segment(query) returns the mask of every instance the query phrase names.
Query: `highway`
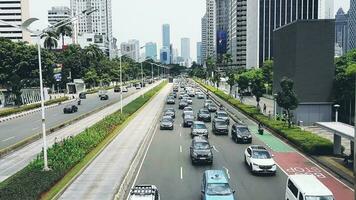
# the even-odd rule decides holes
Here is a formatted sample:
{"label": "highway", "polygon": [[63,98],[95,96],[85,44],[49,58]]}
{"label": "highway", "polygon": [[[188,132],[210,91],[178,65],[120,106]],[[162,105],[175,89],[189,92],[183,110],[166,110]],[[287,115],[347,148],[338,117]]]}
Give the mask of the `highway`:
{"label": "highway", "polygon": [[[26,116],[14,119],[4,122],[0,123],[0,149],[3,149],[19,142],[31,136],[41,133],[41,112],[36,112]],[[101,101],[98,97],[98,94],[91,94],[87,95],[87,99],[83,99],[81,104],[78,108],[78,112],[71,114],[64,114],[63,109],[67,104],[63,104],[50,109],[46,109],[45,113],[46,117],[46,128],[47,130],[54,127],[76,118],[82,115],[118,101],[120,100],[120,93],[114,93],[113,89],[108,91],[109,100],[105,101]],[[138,91],[132,86],[127,93],[123,93],[123,98],[124,98]],[[76,104],[76,101],[71,104]]]}
{"label": "highway", "polygon": [[[181,126],[182,122],[182,110],[178,110],[178,99],[176,99],[176,104],[173,106],[166,105],[166,107],[174,107],[176,111],[176,117],[173,131],[157,129],[152,142],[144,159],[142,167],[138,173],[137,179],[134,184],[154,184],[159,188],[162,199],[177,200],[188,199],[192,200],[196,199],[200,199],[200,188],[203,172],[209,169],[220,169],[225,170],[229,177],[232,188],[236,191],[235,196],[240,200],[255,200],[259,199],[268,200],[275,200],[284,198],[287,175],[278,169],[276,176],[266,176],[252,175],[244,163],[243,153],[245,149],[249,144],[237,144],[231,140],[231,136],[217,136],[211,133],[211,123],[206,123],[209,128],[209,140],[213,148],[214,161],[212,166],[206,165],[192,165],[189,154],[189,148],[191,143],[190,128],[184,128]],[[204,101],[193,98],[193,107],[195,115],[202,106]],[[254,134],[253,139],[253,144],[264,144]]]}

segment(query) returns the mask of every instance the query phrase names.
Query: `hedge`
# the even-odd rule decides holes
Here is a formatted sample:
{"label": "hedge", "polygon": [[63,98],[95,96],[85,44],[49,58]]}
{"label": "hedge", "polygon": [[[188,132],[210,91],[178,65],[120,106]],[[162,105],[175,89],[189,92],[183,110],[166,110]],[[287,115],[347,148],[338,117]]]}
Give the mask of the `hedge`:
{"label": "hedge", "polygon": [[[15,108],[11,108],[0,111],[0,117],[5,117],[14,114],[30,110],[35,109],[41,107],[41,103],[34,103],[36,104],[24,105],[20,107]],[[57,103],[59,103],[65,101],[69,99],[68,97],[61,97],[59,98],[50,100],[45,102],[45,106],[50,105]]]}
{"label": "hedge", "polygon": [[299,127],[293,127],[289,128],[283,121],[272,120],[267,117],[260,112],[255,106],[246,105],[242,103],[236,99],[228,95],[222,91],[211,86],[207,85],[198,79],[193,79],[205,88],[209,90],[222,99],[226,101],[230,104],[250,117],[260,122],[265,126],[289,141],[306,153],[314,155],[331,155],[333,152],[333,145],[331,141],[327,139],[314,134],[308,131],[301,130]]}
{"label": "hedge", "polygon": [[117,127],[124,123],[127,118],[139,109],[156,94],[159,90],[165,86],[166,82],[162,82],[162,83],[149,91],[142,97],[137,98],[123,108],[123,113],[118,111],[110,115],[105,118],[76,136],[67,138],[54,144],[53,146],[48,149],[48,163],[51,170],[49,171],[43,171],[43,152],[38,155],[30,164],[20,171],[0,184],[0,199],[22,200],[27,199],[38,199],[43,193],[47,191],[66,175],[67,172],[77,164],[92,150],[98,145],[110,134],[114,132]]}

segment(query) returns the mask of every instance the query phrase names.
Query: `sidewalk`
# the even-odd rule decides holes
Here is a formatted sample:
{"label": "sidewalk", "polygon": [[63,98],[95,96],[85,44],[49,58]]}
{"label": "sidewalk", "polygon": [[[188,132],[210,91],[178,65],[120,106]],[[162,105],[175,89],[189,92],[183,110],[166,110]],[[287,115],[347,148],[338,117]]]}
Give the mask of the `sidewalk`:
{"label": "sidewalk", "polygon": [[[38,140],[24,147],[5,156],[0,159],[0,182],[13,175],[17,172],[22,169],[32,161],[42,149],[42,140]],[[78,121],[75,123],[65,127],[47,136],[47,143],[49,147],[53,145],[55,141],[61,140],[67,137],[76,135],[82,132],[88,127],[93,125],[107,116],[117,111],[120,107],[120,102],[118,102],[104,109],[103,109],[96,113]],[[123,105],[126,105],[152,88],[158,85],[161,82],[157,82],[145,88],[140,91],[129,96],[123,99]]]}
{"label": "sidewalk", "polygon": [[[102,152],[65,191],[60,198],[65,200],[82,199],[90,200],[91,199],[113,199],[126,173],[130,167],[131,162],[134,158],[146,134],[149,134],[149,130],[157,124],[155,123],[163,108],[166,97],[171,90],[172,84],[168,84],[153,100],[151,100],[143,109]],[[150,113],[145,115],[144,113]]]}

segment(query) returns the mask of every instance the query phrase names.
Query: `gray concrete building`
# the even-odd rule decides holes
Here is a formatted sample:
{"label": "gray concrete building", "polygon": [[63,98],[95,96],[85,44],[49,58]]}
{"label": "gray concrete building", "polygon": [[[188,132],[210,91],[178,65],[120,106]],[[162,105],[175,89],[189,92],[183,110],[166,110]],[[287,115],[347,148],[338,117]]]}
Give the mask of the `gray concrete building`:
{"label": "gray concrete building", "polygon": [[356,48],[356,0],[350,0],[349,20],[349,43],[348,50],[351,50]]}
{"label": "gray concrete building", "polygon": [[336,46],[341,48],[341,52],[337,53],[340,54],[335,56],[341,56],[347,52],[348,48],[348,39],[349,30],[348,23],[349,19],[348,14],[344,12],[342,8],[340,8],[337,12],[335,16],[335,43],[338,45]]}
{"label": "gray concrete building", "polygon": [[[332,105],[331,96],[335,71],[334,60],[335,20],[299,20],[276,29],[274,32],[273,43],[274,60],[273,89],[276,94],[280,89],[280,82],[283,77],[287,77],[293,80],[296,94],[299,101],[299,106],[294,112],[294,122],[303,121],[303,125],[310,125],[315,122],[326,121],[331,121]],[[278,114],[282,112],[279,108]]]}
{"label": "gray concrete building", "polygon": [[202,43],[201,48],[201,63],[202,65],[206,63],[205,62],[207,57],[207,27],[208,25],[207,20],[207,16],[206,14],[202,17],[201,22],[201,39]]}
{"label": "gray concrete building", "polygon": [[52,7],[51,10],[48,10],[48,20],[49,24],[54,25],[58,23],[63,20],[67,19],[71,17],[71,11],[69,7],[61,6],[59,7]]}

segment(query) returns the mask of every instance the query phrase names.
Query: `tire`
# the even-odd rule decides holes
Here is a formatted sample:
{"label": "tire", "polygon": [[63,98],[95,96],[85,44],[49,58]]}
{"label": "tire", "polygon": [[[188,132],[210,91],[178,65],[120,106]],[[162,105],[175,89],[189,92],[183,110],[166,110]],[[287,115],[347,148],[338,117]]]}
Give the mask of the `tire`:
{"label": "tire", "polygon": [[253,174],[254,174],[253,167],[252,169],[252,164],[248,165],[250,166],[250,173]]}
{"label": "tire", "polygon": [[246,156],[244,156],[244,162],[247,166],[248,163],[247,162]]}

